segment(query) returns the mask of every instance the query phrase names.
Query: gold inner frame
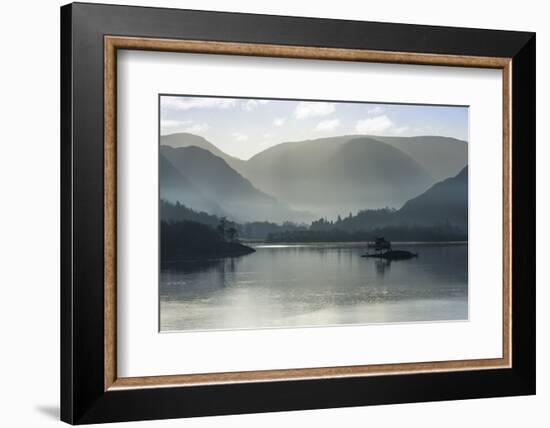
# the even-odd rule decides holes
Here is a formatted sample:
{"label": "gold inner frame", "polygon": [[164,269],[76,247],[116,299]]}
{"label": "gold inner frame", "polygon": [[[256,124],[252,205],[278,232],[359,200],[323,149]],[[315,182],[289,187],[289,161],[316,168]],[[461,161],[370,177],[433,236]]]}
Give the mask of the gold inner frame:
{"label": "gold inner frame", "polygon": [[[173,386],[187,386],[206,384],[323,378],[354,377],[374,375],[504,368],[511,367],[511,201],[511,58],[505,58],[411,53],[261,44],[105,36],[104,41],[104,387],[105,391],[112,389]],[[117,49],[271,57],[388,63],[486,68],[501,69],[503,85],[503,288],[502,358],[391,364],[365,365],[234,372],[121,378],[117,377],[116,262],[117,211],[116,206],[117,172],[116,125]]]}

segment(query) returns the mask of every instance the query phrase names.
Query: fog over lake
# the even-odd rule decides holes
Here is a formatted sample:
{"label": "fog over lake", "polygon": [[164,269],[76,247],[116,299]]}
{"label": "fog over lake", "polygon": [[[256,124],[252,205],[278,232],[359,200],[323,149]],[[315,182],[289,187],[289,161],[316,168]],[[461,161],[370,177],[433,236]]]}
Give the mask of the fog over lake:
{"label": "fog over lake", "polygon": [[468,294],[467,275],[468,253],[467,245],[453,244],[394,244],[394,248],[400,248],[419,253],[419,258],[394,261],[359,257],[365,250],[365,244],[329,243],[325,244],[293,244],[277,245],[259,244],[255,246],[256,252],[245,256],[174,263],[162,267],[160,289],[160,331],[288,327],[458,320],[466,320],[468,316]]}

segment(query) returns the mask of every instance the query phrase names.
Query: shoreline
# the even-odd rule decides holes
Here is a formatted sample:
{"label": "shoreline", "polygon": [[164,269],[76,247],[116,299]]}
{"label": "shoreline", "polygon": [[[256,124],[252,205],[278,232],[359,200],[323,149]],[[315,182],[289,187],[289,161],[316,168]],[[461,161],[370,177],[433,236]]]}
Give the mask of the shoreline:
{"label": "shoreline", "polygon": [[[373,241],[321,241],[317,242],[303,241],[288,241],[282,242],[260,241],[248,241],[244,240],[241,242],[245,245],[249,245],[255,247],[262,247],[293,246],[309,246],[330,245],[353,246],[363,246]],[[392,245],[405,246],[455,246],[468,245],[468,241],[392,241]]]}
{"label": "shoreline", "polygon": [[203,249],[198,249],[194,251],[190,249],[186,252],[189,254],[184,254],[169,256],[160,256],[160,264],[168,264],[179,263],[188,261],[205,260],[244,256],[256,252],[254,248],[242,243],[232,242],[225,242],[223,246],[217,248],[213,247],[207,250]]}

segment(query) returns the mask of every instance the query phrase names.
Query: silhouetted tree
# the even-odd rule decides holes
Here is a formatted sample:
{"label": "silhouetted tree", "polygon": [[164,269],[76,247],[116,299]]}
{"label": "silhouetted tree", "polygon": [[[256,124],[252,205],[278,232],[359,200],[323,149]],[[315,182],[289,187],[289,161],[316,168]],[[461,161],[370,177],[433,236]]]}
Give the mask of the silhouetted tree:
{"label": "silhouetted tree", "polygon": [[221,238],[224,240],[226,239],[226,233],[227,221],[225,217],[222,217],[219,221],[219,223],[216,228],[217,231]]}
{"label": "silhouetted tree", "polygon": [[234,227],[229,227],[226,232],[227,237],[230,242],[234,242],[236,239],[237,233],[237,229]]}
{"label": "silhouetted tree", "polygon": [[253,249],[237,242],[228,242],[221,236],[219,231],[214,228],[207,225],[192,221],[173,222],[169,223],[162,220],[161,225],[161,261],[181,259],[194,259],[206,257],[229,257],[247,254],[254,252]]}

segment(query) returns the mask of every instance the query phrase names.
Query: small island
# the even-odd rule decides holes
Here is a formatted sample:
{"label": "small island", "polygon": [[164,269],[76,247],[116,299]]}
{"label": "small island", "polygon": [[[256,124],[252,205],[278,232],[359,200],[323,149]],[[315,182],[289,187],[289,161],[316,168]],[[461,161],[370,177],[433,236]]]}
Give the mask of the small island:
{"label": "small island", "polygon": [[375,239],[375,241],[367,244],[367,249],[374,249],[374,253],[368,252],[360,257],[367,258],[378,258],[385,259],[389,261],[394,260],[404,260],[418,257],[418,253],[414,253],[409,251],[403,250],[395,250],[392,248],[392,244],[383,237],[379,237]]}
{"label": "small island", "polygon": [[161,259],[166,262],[175,262],[189,259],[208,258],[235,257],[249,254],[256,251],[252,248],[242,244],[238,241],[236,228],[232,226],[228,226],[228,222],[223,217],[215,228],[204,224],[189,220],[173,222],[161,221]]}

